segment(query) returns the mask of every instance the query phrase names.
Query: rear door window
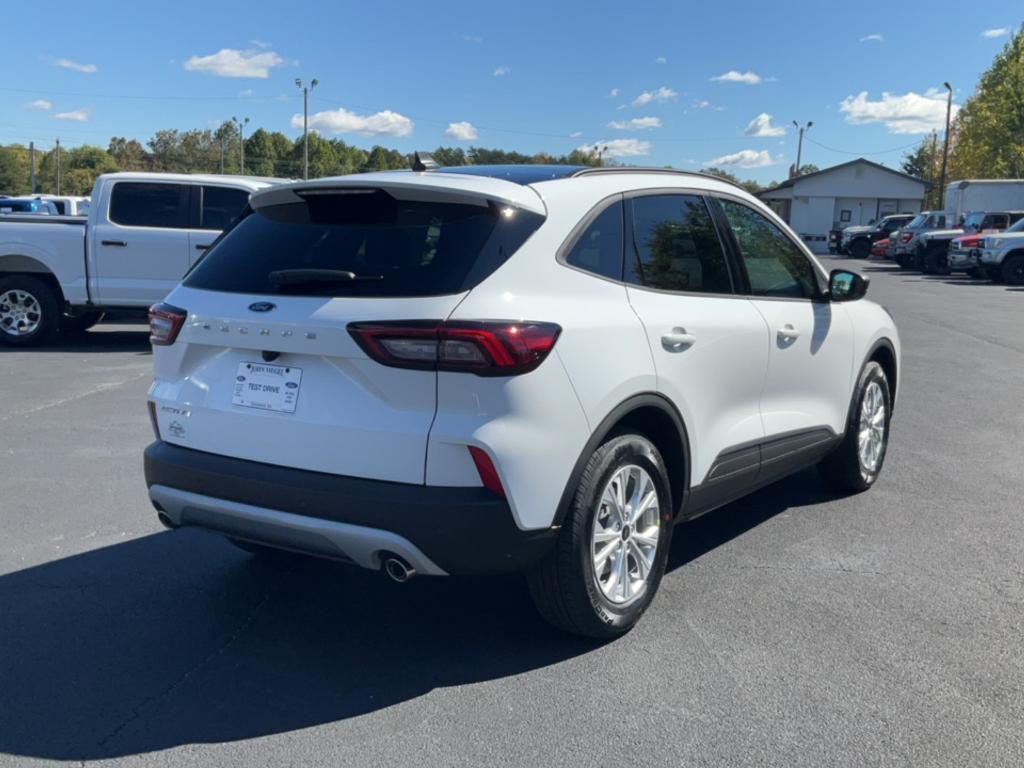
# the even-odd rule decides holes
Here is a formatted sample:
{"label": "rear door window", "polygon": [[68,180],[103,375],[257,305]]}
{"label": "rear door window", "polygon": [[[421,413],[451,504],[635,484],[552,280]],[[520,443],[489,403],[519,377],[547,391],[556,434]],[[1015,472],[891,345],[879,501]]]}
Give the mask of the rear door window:
{"label": "rear door window", "polygon": [[111,195],[109,218],[113,223],[125,226],[164,228],[187,228],[188,224],[190,186],[183,184],[136,182],[119,182],[114,185]]}
{"label": "rear door window", "polygon": [[710,213],[703,198],[693,195],[666,194],[640,197],[630,200],[633,225],[633,237],[626,263],[626,277],[629,282],[645,287],[671,291],[728,294],[734,290],[725,254]]}
{"label": "rear door window", "polygon": [[188,287],[236,293],[324,296],[383,297],[427,296],[459,293],[475,286],[508,259],[544,221],[541,215],[494,201],[403,200],[382,189],[312,190],[296,193],[302,200],[264,206],[247,214],[218,241],[184,281]]}
{"label": "rear door window", "polygon": [[247,190],[225,187],[203,185],[202,190],[202,198],[200,228],[210,230],[225,230],[231,222],[240,215],[247,204],[250,194]]}

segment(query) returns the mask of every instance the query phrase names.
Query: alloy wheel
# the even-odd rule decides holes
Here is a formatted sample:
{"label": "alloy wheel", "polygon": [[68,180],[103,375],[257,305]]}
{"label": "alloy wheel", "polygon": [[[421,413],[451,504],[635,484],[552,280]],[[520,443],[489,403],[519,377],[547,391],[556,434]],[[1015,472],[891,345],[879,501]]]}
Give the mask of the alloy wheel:
{"label": "alloy wheel", "polygon": [[10,336],[20,337],[32,334],[38,329],[42,318],[42,309],[37,298],[32,294],[20,289],[11,289],[0,295],[0,331]]}
{"label": "alloy wheel", "polygon": [[861,404],[858,439],[858,453],[862,470],[869,474],[875,473],[879,468],[885,443],[886,415],[886,406],[884,394],[878,381],[871,381],[865,389]]}
{"label": "alloy wheel", "polygon": [[632,602],[646,591],[654,565],[660,533],[660,516],[658,496],[654,482],[646,470],[636,465],[628,465],[618,469],[607,483],[600,497],[599,507],[595,516],[590,549],[594,578],[603,595],[611,602],[619,605]]}

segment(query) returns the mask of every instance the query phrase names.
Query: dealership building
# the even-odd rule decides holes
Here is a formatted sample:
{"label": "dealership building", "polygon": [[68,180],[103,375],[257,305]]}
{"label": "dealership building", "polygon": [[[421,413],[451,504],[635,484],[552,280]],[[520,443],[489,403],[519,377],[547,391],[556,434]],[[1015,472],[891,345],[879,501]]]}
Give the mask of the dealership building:
{"label": "dealership building", "polygon": [[862,158],[849,162],[791,179],[757,194],[761,199],[781,216],[804,240],[813,252],[827,252],[829,230],[856,225],[867,225],[888,214],[920,211],[928,184],[920,179]]}

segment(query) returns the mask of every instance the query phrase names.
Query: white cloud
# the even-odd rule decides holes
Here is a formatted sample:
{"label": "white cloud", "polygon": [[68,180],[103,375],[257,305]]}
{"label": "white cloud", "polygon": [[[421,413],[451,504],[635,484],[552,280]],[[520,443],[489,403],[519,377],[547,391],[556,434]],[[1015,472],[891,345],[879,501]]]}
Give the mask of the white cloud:
{"label": "white cloud", "polygon": [[655,60],[656,65],[657,64],[667,64],[667,58],[663,56],[658,56]]}
{"label": "white cloud", "polygon": [[626,121],[613,121],[608,123],[607,127],[619,130],[648,130],[662,127],[662,122],[660,118],[656,117],[642,117],[633,119]]}
{"label": "white cloud", "polygon": [[624,104],[621,104],[616,107],[616,111],[620,111],[624,110],[628,108],[628,104],[622,103]]}
{"label": "white cloud", "polygon": [[745,149],[738,152],[717,157],[707,162],[710,166],[734,166],[747,169],[765,167],[779,164],[783,162],[783,156],[772,157],[770,153],[766,150],[757,151],[749,149]]}
{"label": "white cloud", "polygon": [[870,34],[859,39],[859,42],[863,43],[868,42],[884,42],[884,38],[882,34],[874,33],[876,34]]}
{"label": "white cloud", "polygon": [[503,65],[496,68],[492,74],[496,77],[500,77],[510,75],[511,71],[510,67]]}
{"label": "white cloud", "polygon": [[25,105],[25,109],[44,111],[52,110],[52,102],[44,99],[37,99]]}
{"label": "white cloud", "polygon": [[1002,28],[995,28],[984,30],[981,34],[982,37],[987,38],[997,38],[1005,36],[1009,34],[1011,30],[1007,27]]}
{"label": "white cloud", "polygon": [[570,139],[571,138],[577,138],[583,135],[581,131],[575,131],[569,134]]}
{"label": "white cloud", "polygon": [[632,106],[637,107],[646,105],[652,102],[658,102],[662,103],[677,98],[678,93],[672,89],[661,85],[656,91],[645,91],[633,100]]}
{"label": "white cloud", "polygon": [[761,113],[750,121],[744,132],[745,136],[760,137],[775,137],[784,136],[786,132],[785,128],[771,123],[772,116],[767,113]]}
{"label": "white cloud", "polygon": [[267,49],[271,47],[272,43],[258,39],[254,39],[249,41],[251,45],[257,48],[262,49]]}
{"label": "white cloud", "polygon": [[596,153],[602,151],[603,156],[611,158],[645,156],[649,154],[651,149],[651,142],[634,139],[613,139],[615,140],[604,141],[583,145],[577,148],[579,151]]}
{"label": "white cloud", "polygon": [[[923,95],[911,91],[902,95],[883,92],[880,100],[871,101],[866,90],[855,96],[849,96],[840,103],[839,108],[846,116],[846,122],[857,125],[883,122],[891,134],[920,134],[944,128],[946,108],[946,93],[931,87]],[[952,108],[953,117],[958,112],[959,106],[954,104]]]}
{"label": "white cloud", "polygon": [[711,104],[709,101],[700,99],[695,99],[693,103],[693,107],[700,109],[705,109],[711,106]]}
{"label": "white cloud", "polygon": [[471,141],[478,139],[478,131],[470,122],[466,121],[449,123],[445,135],[460,141]]}
{"label": "white cloud", "polygon": [[97,72],[97,66],[94,64],[82,64],[63,58],[61,58],[54,61],[54,65],[58,67],[89,74]]}
{"label": "white cloud", "polygon": [[239,92],[238,95],[240,97],[250,97],[254,95],[254,90],[250,88],[251,89],[245,89]]}
{"label": "white cloud", "polygon": [[91,113],[91,109],[85,108],[77,110],[59,113],[53,115],[53,119],[78,122],[88,122]]}
{"label": "white cloud", "polygon": [[225,48],[213,54],[205,56],[192,56],[183,65],[186,70],[191,71],[203,72],[217,76],[238,78],[243,77],[264,79],[268,78],[270,69],[284,64],[284,60],[274,51],[247,51]]}
{"label": "white cloud", "polygon": [[612,88],[609,93],[607,97],[608,98],[615,98],[619,95],[620,91],[619,88]]}
{"label": "white cloud", "polygon": [[[414,125],[410,119],[398,113],[387,110],[364,116],[340,109],[318,112],[309,117],[309,127],[318,131],[335,134],[352,133],[370,136],[384,136],[403,137],[411,135]],[[291,127],[300,129],[303,124],[303,114],[295,114],[291,119]]]}
{"label": "white cloud", "polygon": [[753,72],[748,71],[742,73],[735,70],[731,70],[723,74],[711,78],[712,81],[720,82],[739,83],[750,85],[755,85],[762,82],[762,77]]}
{"label": "white cloud", "polygon": [[462,37],[463,41],[478,44],[483,43],[483,37],[476,35],[463,35]]}

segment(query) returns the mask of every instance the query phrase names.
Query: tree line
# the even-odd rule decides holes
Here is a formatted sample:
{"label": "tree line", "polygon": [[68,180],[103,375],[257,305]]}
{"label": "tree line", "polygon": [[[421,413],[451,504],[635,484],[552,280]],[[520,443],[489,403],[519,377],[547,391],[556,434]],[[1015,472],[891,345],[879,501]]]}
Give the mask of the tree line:
{"label": "tree line", "polygon": [[[946,182],[971,178],[1024,178],[1024,35],[1019,30],[1010,39],[988,69],[981,76],[974,94],[965,101],[951,126]],[[926,208],[939,208],[943,140],[934,132],[904,156],[902,167],[903,171],[933,183],[925,202]]]}

